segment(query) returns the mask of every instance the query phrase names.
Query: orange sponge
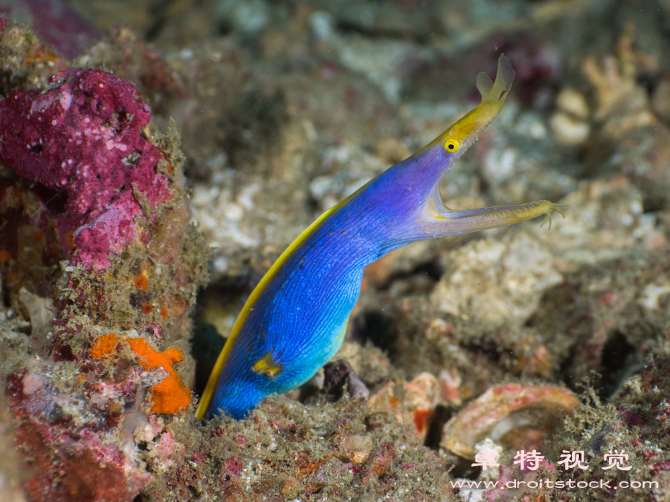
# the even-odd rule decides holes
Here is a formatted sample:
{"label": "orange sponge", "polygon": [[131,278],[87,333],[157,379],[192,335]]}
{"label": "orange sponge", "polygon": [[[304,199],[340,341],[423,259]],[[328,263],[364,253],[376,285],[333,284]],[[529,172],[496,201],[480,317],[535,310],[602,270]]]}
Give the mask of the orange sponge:
{"label": "orange sponge", "polygon": [[133,352],[138,356],[139,361],[143,368],[148,369],[164,368],[170,375],[159,383],[153,386],[151,390],[153,399],[153,404],[151,411],[155,413],[175,413],[186,408],[190,402],[191,397],[190,390],[184,384],[173,368],[173,364],[184,360],[183,352],[174,348],[159,352],[153,349],[147,341],[141,338],[120,338],[113,333],[101,336],[97,339],[91,351],[91,357],[96,358],[102,358],[112,355],[118,343],[122,341],[128,344]]}

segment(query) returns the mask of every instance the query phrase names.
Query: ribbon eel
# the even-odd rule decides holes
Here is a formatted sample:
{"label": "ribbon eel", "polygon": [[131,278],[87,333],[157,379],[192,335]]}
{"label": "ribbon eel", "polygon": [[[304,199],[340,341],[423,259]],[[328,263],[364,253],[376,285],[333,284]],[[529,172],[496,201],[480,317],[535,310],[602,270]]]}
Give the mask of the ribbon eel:
{"label": "ribbon eel", "polygon": [[283,393],[307,381],[334,355],[342,344],[350,314],[359,296],[364,267],[395,249],[415,241],[501,227],[545,215],[549,222],[552,211],[561,212],[553,202],[545,201],[461,211],[445,208],[439,192],[440,179],[457,159],[467,150],[501,110],[515,75],[507,57],[500,55],[495,83],[483,72],[478,75],[476,85],[482,96],[481,103],[428,145],[407,159],[391,167],[344,200],[324,213],[285,250],[250,295],[239,316],[212,372],[195,414],[201,419],[223,412],[236,419],[243,418],[264,397],[272,393]]}

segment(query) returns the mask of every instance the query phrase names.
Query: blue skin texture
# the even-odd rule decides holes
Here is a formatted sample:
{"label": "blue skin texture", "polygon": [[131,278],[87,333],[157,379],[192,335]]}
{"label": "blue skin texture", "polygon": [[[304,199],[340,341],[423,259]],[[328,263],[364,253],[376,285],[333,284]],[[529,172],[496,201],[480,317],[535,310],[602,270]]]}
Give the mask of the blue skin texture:
{"label": "blue skin texture", "polygon": [[336,354],[343,340],[350,314],[359,296],[364,267],[391,251],[414,241],[499,227],[558,211],[553,202],[541,201],[515,206],[502,206],[457,212],[443,206],[438,187],[441,178],[474,141],[501,109],[514,75],[507,59],[501,55],[495,84],[483,73],[478,77],[477,85],[482,95],[482,103],[415,155],[391,167],[348,198],[325,213],[297,238],[280,257],[252,293],[237,321],[213,371],[196,413],[201,420],[222,412],[236,419],[244,418],[264,396],[274,393],[283,393],[307,381]]}

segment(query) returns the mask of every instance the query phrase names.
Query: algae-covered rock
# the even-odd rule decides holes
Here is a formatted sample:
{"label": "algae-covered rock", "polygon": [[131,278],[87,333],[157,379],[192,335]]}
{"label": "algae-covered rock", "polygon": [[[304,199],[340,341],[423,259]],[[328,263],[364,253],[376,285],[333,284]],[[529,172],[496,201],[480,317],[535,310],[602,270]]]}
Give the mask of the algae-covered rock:
{"label": "algae-covered rock", "polygon": [[553,257],[548,247],[528,234],[520,233],[513,237],[501,240],[478,240],[451,253],[448,259],[449,267],[431,294],[431,300],[436,310],[461,317],[495,325],[510,324],[518,326],[524,323],[537,307],[544,291],[562,282],[562,276],[552,263]]}

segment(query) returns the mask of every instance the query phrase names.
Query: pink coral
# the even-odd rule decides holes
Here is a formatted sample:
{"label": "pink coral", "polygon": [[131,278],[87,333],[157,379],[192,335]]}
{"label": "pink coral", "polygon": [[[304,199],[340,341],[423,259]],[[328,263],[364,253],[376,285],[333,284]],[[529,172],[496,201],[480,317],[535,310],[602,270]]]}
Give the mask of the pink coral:
{"label": "pink coral", "polygon": [[148,219],[139,201],[140,197],[154,207],[170,199],[172,194],[167,176],[156,171],[159,162],[164,160],[161,151],[140,133],[151,120],[151,112],[140,98],[134,85],[101,70],[72,68],[50,77],[50,90],[44,93],[37,91],[12,91],[0,105],[0,130],[3,138],[0,147],[0,162],[12,168],[21,176],[38,182],[51,189],[67,192],[68,198],[64,212],[59,216],[57,228],[61,244],[67,255],[72,247],[76,249],[69,258],[75,263],[81,263],[87,268],[103,269],[109,266],[109,254],[120,252],[140,236],[136,225],[137,217]]}

